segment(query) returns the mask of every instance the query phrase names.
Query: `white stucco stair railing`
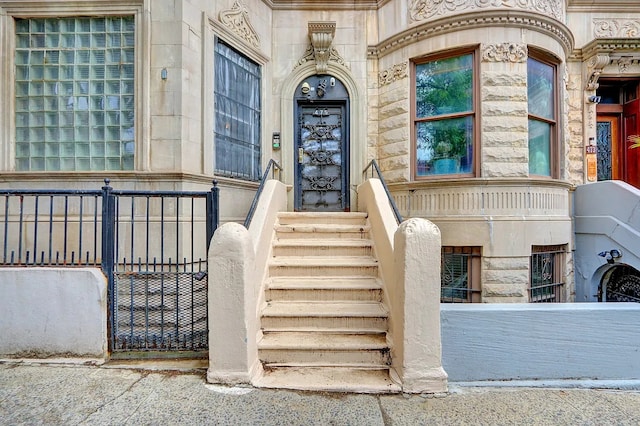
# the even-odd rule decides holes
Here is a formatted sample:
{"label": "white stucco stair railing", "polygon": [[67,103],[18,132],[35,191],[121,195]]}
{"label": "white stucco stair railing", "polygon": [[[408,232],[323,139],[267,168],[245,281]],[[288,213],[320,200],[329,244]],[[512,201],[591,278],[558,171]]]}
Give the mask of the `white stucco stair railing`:
{"label": "white stucco stair railing", "polygon": [[442,392],[447,391],[447,375],[442,366],[440,319],[440,276],[441,238],[439,228],[428,220],[417,218],[408,219],[398,225],[387,193],[380,179],[370,178],[358,187],[358,210],[367,214],[371,229],[371,236],[380,265],[381,278],[384,284],[385,302],[389,309],[389,329],[387,335],[391,349],[392,369],[402,386],[402,391],[407,393]]}
{"label": "white stucco stair railing", "polygon": [[[365,221],[356,225],[323,226],[313,218],[311,223],[283,224],[282,220],[296,223],[295,213],[287,213],[286,185],[274,180],[267,181],[249,229],[235,223],[224,224],[214,235],[209,253],[210,280],[209,289],[209,365],[207,380],[213,383],[244,383],[259,386],[303,388],[294,383],[314,383],[308,389],[363,392],[400,391],[412,393],[447,391],[447,376],[442,367],[441,358],[439,299],[440,291],[440,233],[436,226],[424,219],[410,219],[398,226],[379,179],[370,179],[358,188],[359,213],[347,214],[348,220]],[[274,366],[317,362],[350,365],[364,363],[382,365],[388,370],[387,382],[381,387],[380,377],[369,368],[357,369],[347,386],[324,368],[311,380],[307,370],[294,370],[282,381],[264,382]],[[299,333],[307,330],[289,330],[287,335],[275,334],[265,341],[265,329],[287,326],[287,317],[299,317],[293,324],[302,325],[311,317],[320,318],[320,326],[342,321],[346,314],[347,323],[360,322],[359,337],[345,337],[338,333],[325,333],[306,340]],[[354,268],[358,271],[339,292],[340,301],[309,305],[290,300],[288,304],[280,303],[265,312],[268,300],[283,297],[322,299],[334,293],[335,282],[349,275]],[[332,242],[330,247],[321,241],[287,244],[286,239],[300,240],[297,230],[312,236],[320,228]],[[367,230],[367,243],[355,242],[353,238],[342,238],[351,227],[360,234]],[[290,291],[300,275],[313,284],[309,288]],[[368,301],[358,302],[356,311],[350,298],[361,299],[363,287]],[[331,256],[310,255],[313,250],[333,250]],[[277,286],[269,279],[271,272],[277,278]],[[367,331],[382,326],[372,335]]]}

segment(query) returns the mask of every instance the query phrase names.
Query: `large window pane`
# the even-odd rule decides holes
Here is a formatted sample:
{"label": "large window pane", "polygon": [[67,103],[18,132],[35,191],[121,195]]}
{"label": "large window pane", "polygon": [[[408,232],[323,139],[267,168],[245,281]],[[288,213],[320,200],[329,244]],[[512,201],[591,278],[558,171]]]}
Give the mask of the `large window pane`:
{"label": "large window pane", "polygon": [[465,117],[424,122],[419,122],[416,129],[417,139],[416,147],[417,165],[417,176],[423,176],[443,174],[468,173],[472,172],[473,144],[473,119],[469,117]]}
{"label": "large window pane", "polygon": [[529,114],[548,119],[554,119],[554,68],[550,65],[540,62],[530,58],[528,61],[528,98]]}
{"label": "large window pane", "polygon": [[537,60],[528,58],[528,86],[529,134],[529,173],[533,175],[552,176],[553,164],[552,147],[554,143],[555,115],[555,67]]}
{"label": "large window pane", "polygon": [[431,117],[447,114],[458,113],[472,110],[472,95],[473,65],[472,54],[438,60],[416,65],[416,93],[417,109],[416,114],[418,118]]}
{"label": "large window pane", "polygon": [[107,39],[134,39],[135,26],[133,17],[91,17],[16,19],[15,79],[16,109],[16,169],[20,171],[97,170],[133,170],[134,134],[134,47],[123,49],[124,45],[107,45]]}
{"label": "large window pane", "polygon": [[529,173],[536,175],[551,176],[550,157],[551,133],[551,126],[547,123],[534,120],[529,120]]}
{"label": "large window pane", "polygon": [[253,180],[259,180],[260,173],[260,67],[225,44],[218,42],[215,49],[215,88],[214,92],[215,104],[214,130],[215,144],[215,172],[221,175]]}
{"label": "large window pane", "polygon": [[414,123],[415,127],[415,177],[454,174],[468,174],[473,172],[474,138],[474,87],[473,52],[461,55],[424,62],[416,65],[416,98]]}

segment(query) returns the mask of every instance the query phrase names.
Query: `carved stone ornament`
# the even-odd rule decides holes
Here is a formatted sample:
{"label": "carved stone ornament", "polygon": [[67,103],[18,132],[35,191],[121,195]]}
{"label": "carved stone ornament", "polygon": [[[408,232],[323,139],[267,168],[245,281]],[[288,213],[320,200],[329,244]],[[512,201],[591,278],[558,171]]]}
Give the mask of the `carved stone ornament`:
{"label": "carved stone ornament", "polygon": [[597,38],[636,38],[640,36],[640,19],[593,19],[594,31],[594,36]]}
{"label": "carved stone ornament", "polygon": [[528,53],[527,46],[524,44],[508,43],[502,43],[498,44],[488,44],[482,45],[482,61],[487,62],[501,62],[522,63],[527,61]]}
{"label": "carved stone ornament", "polygon": [[251,45],[257,48],[259,45],[260,40],[256,32],[250,23],[247,8],[238,0],[236,0],[232,8],[228,10],[222,11],[219,14],[219,21]]}
{"label": "carved stone ornament", "polygon": [[348,68],[345,61],[335,48],[331,46],[335,34],[336,22],[308,22],[308,33],[311,43],[307,48],[305,52],[294,68],[311,61],[315,61],[317,75],[327,73],[329,60],[338,63]]}
{"label": "carved stone ornament", "polygon": [[598,54],[589,59],[585,64],[586,68],[586,84],[585,91],[595,91],[599,87],[598,80],[604,68],[610,63],[610,59],[609,55],[602,54]]}
{"label": "carved stone ornament", "polygon": [[380,72],[379,73],[379,86],[381,87],[392,83],[399,80],[403,79],[407,77],[407,70],[408,66],[407,63],[399,63],[401,64],[396,64],[389,68]]}
{"label": "carved stone ornament", "polygon": [[562,22],[564,21],[564,7],[563,0],[410,0],[409,9],[410,18],[413,23],[430,19],[473,10],[498,8],[511,9],[518,9],[537,12],[554,18]]}
{"label": "carved stone ornament", "polygon": [[626,73],[631,65],[633,64],[633,57],[625,56],[623,56],[617,60],[618,67],[620,73]]}

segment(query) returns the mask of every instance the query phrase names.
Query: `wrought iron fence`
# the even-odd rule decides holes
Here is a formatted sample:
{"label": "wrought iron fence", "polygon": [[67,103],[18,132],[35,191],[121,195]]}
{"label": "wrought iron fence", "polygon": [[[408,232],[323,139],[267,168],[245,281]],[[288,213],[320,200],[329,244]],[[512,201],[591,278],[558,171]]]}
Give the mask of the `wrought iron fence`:
{"label": "wrought iron fence", "polygon": [[207,348],[207,279],[207,252],[212,235],[218,225],[218,189],[215,181],[210,191],[132,191],[114,190],[105,178],[105,185],[99,190],[0,190],[2,256],[0,266],[100,266],[108,279],[110,346],[111,351],[184,350],[203,350]]}

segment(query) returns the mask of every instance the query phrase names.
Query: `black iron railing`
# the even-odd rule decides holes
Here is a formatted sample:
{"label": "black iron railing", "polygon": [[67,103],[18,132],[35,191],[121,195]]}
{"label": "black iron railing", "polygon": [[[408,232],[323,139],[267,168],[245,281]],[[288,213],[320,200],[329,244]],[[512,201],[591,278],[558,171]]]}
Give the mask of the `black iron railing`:
{"label": "black iron railing", "polygon": [[207,292],[206,288],[207,254],[212,236],[219,223],[219,191],[215,180],[210,191],[134,191],[114,190],[107,178],[101,190],[0,190],[0,240],[2,244],[1,266],[100,266],[108,279],[110,345],[111,351],[150,350],[202,350],[207,348]]}
{"label": "black iron railing", "polygon": [[244,222],[244,226],[248,229],[250,225],[258,203],[258,201],[262,193],[265,184],[268,179],[269,174],[271,174],[271,179],[276,179],[276,173],[279,180],[280,178],[280,173],[283,169],[275,160],[271,159],[260,181],[259,187],[255,195],[249,210],[246,218]]}
{"label": "black iron railing", "polygon": [[[377,160],[371,160],[367,166],[363,171],[363,176],[365,180],[371,177],[375,177],[374,172],[380,180],[382,184],[392,209],[395,217],[398,224],[402,223],[403,219],[400,213],[390,192],[382,174],[376,161]],[[370,170],[370,176],[368,175]]]}

